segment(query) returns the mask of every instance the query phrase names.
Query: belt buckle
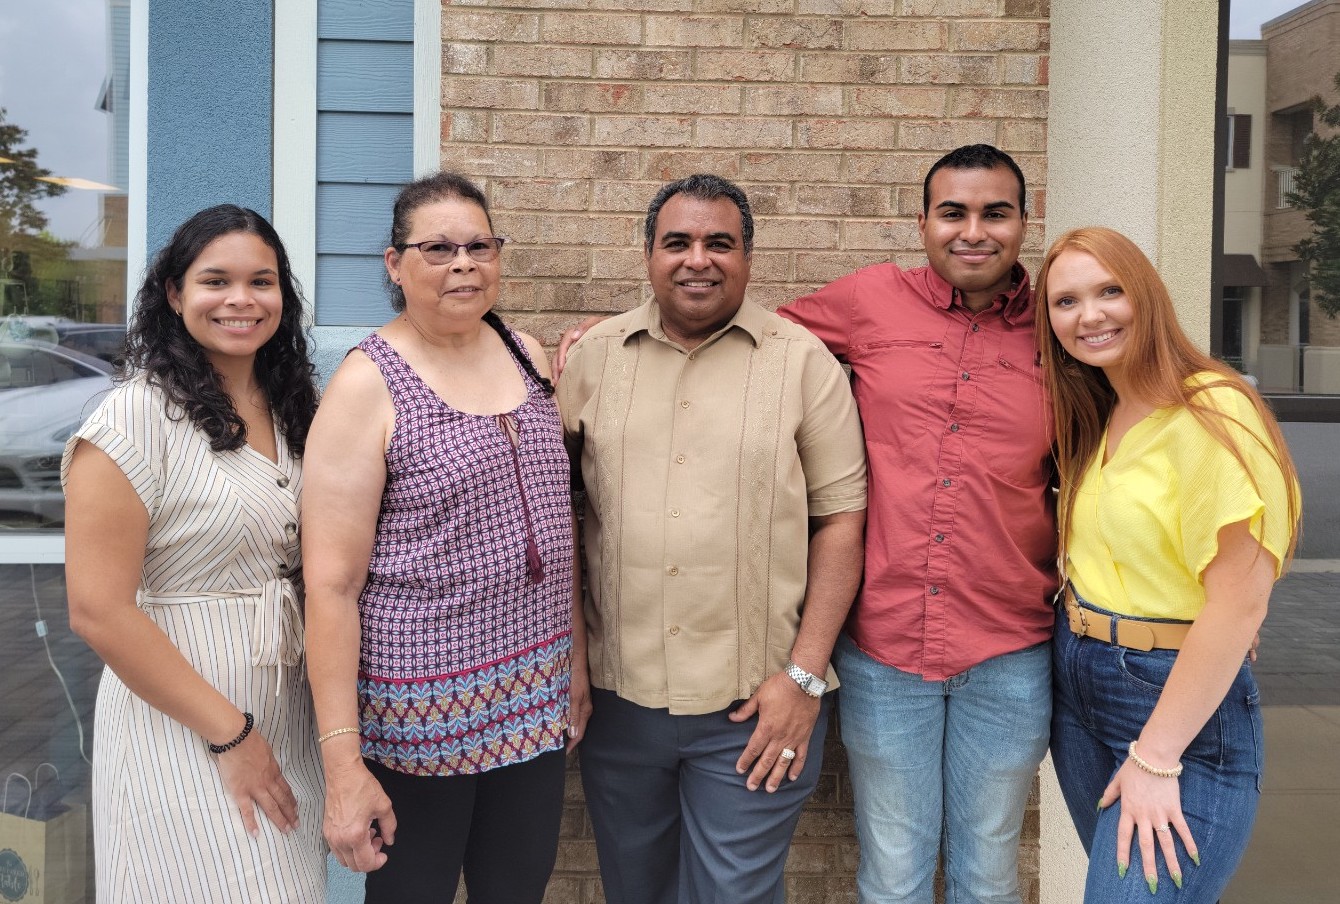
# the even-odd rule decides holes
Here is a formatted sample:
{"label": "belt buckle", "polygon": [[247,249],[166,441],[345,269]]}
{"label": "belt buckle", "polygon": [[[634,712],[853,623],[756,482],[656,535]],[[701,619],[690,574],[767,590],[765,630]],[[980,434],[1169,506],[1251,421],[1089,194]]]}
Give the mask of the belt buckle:
{"label": "belt buckle", "polygon": [[1067,589],[1066,600],[1068,612],[1068,622],[1073,634],[1081,636],[1088,636],[1090,626],[1083,608],[1079,604],[1072,590]]}

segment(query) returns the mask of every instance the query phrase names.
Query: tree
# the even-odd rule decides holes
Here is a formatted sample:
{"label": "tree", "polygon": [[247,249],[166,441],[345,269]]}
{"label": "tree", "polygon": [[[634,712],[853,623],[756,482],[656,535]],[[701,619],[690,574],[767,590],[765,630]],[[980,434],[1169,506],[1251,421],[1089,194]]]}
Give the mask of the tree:
{"label": "tree", "polygon": [[[1311,295],[1321,310],[1332,318],[1340,314],[1340,103],[1328,107],[1319,97],[1313,100],[1317,125],[1305,141],[1295,180],[1295,190],[1288,195],[1289,203],[1302,211],[1313,226],[1312,234],[1298,243],[1294,249],[1307,267],[1307,281]],[[1340,92],[1340,72],[1334,79],[1336,88]],[[1324,138],[1322,126],[1327,127]]]}
{"label": "tree", "polygon": [[68,258],[67,246],[46,233],[47,217],[36,205],[41,199],[64,194],[65,186],[40,180],[52,173],[37,164],[37,149],[25,147],[27,131],[8,121],[6,110],[0,107],[0,291],[0,315],[11,313],[58,313],[52,304],[46,303],[33,271],[34,267],[61,263]]}
{"label": "tree", "polygon": [[37,164],[38,150],[23,146],[27,137],[27,131],[8,121],[6,109],[0,107],[0,157],[7,158],[7,162],[0,163],[0,247],[8,247],[10,237],[16,235],[37,236],[47,226],[47,217],[34,205],[43,198],[61,195],[66,191],[64,186],[48,182],[40,181],[39,177],[51,177],[51,172]]}

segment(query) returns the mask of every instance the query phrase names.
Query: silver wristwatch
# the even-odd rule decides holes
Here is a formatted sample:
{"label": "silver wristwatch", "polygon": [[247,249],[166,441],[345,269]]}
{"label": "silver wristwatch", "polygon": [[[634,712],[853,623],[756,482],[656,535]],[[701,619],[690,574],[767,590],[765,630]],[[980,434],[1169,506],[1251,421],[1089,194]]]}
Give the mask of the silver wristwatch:
{"label": "silver wristwatch", "polygon": [[786,674],[797,683],[802,690],[808,695],[815,698],[821,697],[828,690],[828,683],[823,679],[801,668],[792,661],[787,661],[785,668]]}

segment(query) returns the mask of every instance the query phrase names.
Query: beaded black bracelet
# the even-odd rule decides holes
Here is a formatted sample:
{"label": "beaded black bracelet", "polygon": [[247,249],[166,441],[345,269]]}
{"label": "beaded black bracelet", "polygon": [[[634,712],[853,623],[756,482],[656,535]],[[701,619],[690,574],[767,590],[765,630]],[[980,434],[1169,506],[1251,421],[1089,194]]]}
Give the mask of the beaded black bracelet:
{"label": "beaded black bracelet", "polygon": [[251,731],[254,725],[254,716],[249,712],[243,712],[245,723],[239,735],[231,741],[221,745],[209,744],[209,751],[214,754],[222,754],[234,748],[244,741]]}

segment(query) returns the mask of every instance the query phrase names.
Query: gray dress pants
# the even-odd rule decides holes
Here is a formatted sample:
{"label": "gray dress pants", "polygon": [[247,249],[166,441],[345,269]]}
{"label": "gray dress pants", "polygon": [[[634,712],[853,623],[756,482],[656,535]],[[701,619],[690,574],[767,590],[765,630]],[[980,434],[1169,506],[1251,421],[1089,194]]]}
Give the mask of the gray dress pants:
{"label": "gray dress pants", "polygon": [[670,715],[666,709],[649,709],[622,699],[611,691],[593,688],[593,713],[579,750],[583,784],[595,835],[604,892],[608,904],[784,904],[783,870],[790,842],[805,801],[817,785],[831,696],[825,698],[811,738],[804,772],[798,781],[784,781],[776,792],[749,791],[734,767],[758,720],[737,724],[726,717],[737,705],[708,715]]}

